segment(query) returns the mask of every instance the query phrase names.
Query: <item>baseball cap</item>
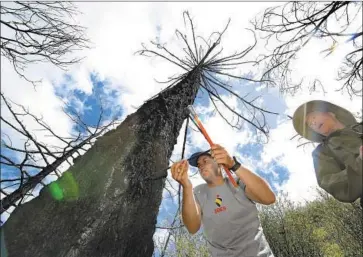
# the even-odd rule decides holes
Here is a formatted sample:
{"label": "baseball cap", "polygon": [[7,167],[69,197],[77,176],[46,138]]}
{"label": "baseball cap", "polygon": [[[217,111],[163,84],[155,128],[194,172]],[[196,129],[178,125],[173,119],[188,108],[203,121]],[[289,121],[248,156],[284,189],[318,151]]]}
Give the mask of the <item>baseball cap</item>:
{"label": "baseball cap", "polygon": [[197,161],[200,156],[206,155],[211,156],[210,151],[210,149],[206,151],[197,152],[193,154],[189,157],[188,161],[191,166],[197,167]]}

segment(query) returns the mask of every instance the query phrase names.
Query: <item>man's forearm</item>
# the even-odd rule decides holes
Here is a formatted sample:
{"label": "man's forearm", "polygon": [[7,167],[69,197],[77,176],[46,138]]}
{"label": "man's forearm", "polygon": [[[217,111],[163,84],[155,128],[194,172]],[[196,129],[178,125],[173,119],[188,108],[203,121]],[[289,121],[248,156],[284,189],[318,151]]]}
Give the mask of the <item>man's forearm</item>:
{"label": "man's forearm", "polygon": [[247,169],[242,166],[240,166],[240,167],[235,173],[246,186],[246,191],[247,195],[255,201],[259,203],[266,204],[271,204],[275,202],[275,195],[271,189],[270,188],[267,182],[259,176]]}
{"label": "man's forearm", "polygon": [[189,232],[193,234],[197,232],[199,230],[201,221],[201,215],[197,207],[196,201],[195,201],[193,192],[192,185],[188,186],[183,187],[183,191],[182,210],[182,217],[184,225],[186,226]]}

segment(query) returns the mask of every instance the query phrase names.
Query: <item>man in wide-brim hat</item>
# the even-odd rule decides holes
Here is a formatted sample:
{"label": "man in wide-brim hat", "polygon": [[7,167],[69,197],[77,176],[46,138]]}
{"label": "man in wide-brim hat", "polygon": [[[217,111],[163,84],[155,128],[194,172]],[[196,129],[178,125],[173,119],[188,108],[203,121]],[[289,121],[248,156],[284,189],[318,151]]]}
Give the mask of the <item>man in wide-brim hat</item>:
{"label": "man in wide-brim hat", "polygon": [[360,198],[362,203],[362,123],[358,123],[354,117],[348,110],[328,102],[320,100],[315,100],[305,103],[298,107],[293,116],[293,125],[298,134],[311,141],[319,144],[312,153],[314,166],[318,184],[322,188],[330,194],[336,199],[342,202],[353,202]]}

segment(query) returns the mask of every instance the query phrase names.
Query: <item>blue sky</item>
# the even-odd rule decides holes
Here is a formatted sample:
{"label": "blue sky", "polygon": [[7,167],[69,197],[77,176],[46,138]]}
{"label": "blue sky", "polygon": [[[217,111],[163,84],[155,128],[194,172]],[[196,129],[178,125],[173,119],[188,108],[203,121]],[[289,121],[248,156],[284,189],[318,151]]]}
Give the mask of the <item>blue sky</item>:
{"label": "blue sky", "polygon": [[55,87],[55,95],[69,102],[68,106],[65,110],[71,115],[74,111],[78,111],[82,120],[91,126],[96,126],[98,122],[102,107],[103,111],[103,120],[109,120],[115,117],[119,120],[123,113],[120,104],[117,104],[117,99],[120,93],[114,89],[109,89],[108,86],[110,82],[106,80],[102,80],[94,73],[90,73],[89,78],[92,83],[92,92],[87,93],[79,89],[69,90],[68,88],[70,83],[74,83],[73,77],[67,74],[64,77],[64,83]]}

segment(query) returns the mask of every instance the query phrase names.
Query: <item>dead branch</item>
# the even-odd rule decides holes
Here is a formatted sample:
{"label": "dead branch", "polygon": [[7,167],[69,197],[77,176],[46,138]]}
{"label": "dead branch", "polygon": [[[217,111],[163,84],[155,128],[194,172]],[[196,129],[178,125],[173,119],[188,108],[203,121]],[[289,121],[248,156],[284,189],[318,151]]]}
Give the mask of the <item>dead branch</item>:
{"label": "dead branch", "polygon": [[34,80],[25,75],[25,70],[30,64],[48,62],[64,70],[71,65],[79,62],[84,58],[80,57],[71,57],[70,54],[89,47],[89,41],[85,36],[85,28],[76,24],[74,17],[80,13],[72,2],[19,2],[2,2],[0,8],[1,26],[7,33],[1,33],[0,42],[1,55],[11,62],[17,74],[35,86],[41,80]]}
{"label": "dead branch", "polygon": [[[278,82],[281,92],[294,94],[301,88],[302,82],[293,84],[291,77],[291,62],[295,59],[298,52],[309,43],[312,38],[328,39],[331,43],[331,47],[321,52],[327,52],[327,56],[333,53],[336,48],[341,46],[338,43],[340,37],[346,39],[342,44],[349,44],[353,49],[345,57],[337,77],[338,81],[344,81],[343,86],[336,90],[347,90],[350,95],[361,96],[362,94],[362,26],[356,27],[352,27],[353,20],[362,15],[362,2],[348,1],[350,2],[289,2],[279,7],[269,8],[265,10],[263,14],[256,17],[252,23],[255,29],[263,33],[262,38],[266,40],[266,46],[278,44],[267,54],[260,55],[258,59],[258,63],[263,64],[265,68],[260,80],[269,79]],[[333,29],[331,24],[338,24]],[[311,87],[310,90],[315,90],[315,87]]]}

